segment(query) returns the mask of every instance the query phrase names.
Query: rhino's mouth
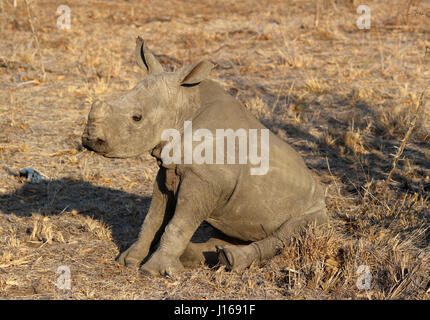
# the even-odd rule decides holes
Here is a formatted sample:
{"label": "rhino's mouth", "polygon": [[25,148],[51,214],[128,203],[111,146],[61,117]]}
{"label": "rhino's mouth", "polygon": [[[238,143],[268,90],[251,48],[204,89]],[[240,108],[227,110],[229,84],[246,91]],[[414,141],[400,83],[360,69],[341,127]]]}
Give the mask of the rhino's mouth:
{"label": "rhino's mouth", "polygon": [[104,156],[108,154],[110,150],[110,148],[107,142],[99,138],[94,140],[89,138],[88,136],[84,135],[82,138],[82,145],[87,149],[95,152],[100,154]]}
{"label": "rhino's mouth", "polygon": [[140,153],[130,152],[117,152],[115,151],[111,148],[106,147],[105,143],[101,141],[85,141],[85,143],[83,139],[83,146],[87,149],[94,152],[107,158],[115,158],[120,159],[136,157],[140,155]]}

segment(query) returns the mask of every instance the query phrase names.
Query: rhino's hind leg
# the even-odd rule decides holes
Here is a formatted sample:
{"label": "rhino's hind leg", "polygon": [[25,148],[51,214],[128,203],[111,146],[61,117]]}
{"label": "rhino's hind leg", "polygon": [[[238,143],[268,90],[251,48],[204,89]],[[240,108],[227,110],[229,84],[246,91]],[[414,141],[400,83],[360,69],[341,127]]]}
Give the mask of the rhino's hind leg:
{"label": "rhino's hind leg", "polygon": [[180,258],[181,263],[186,267],[196,267],[205,264],[212,267],[219,263],[217,247],[222,246],[227,246],[236,245],[239,247],[250,243],[229,237],[207,223],[204,221],[195,233],[184,252]]}
{"label": "rhino's hind leg", "polygon": [[250,266],[255,260],[260,262],[273,257],[277,254],[291,241],[292,237],[296,236],[303,228],[312,223],[318,225],[329,221],[325,209],[320,211],[302,216],[292,218],[283,223],[274,233],[259,241],[257,241],[245,246],[237,246],[233,245],[223,246],[218,246],[217,250],[220,263],[226,266],[228,269],[238,271],[242,270]]}
{"label": "rhino's hind leg", "polygon": [[232,245],[232,243],[221,239],[211,238],[207,242],[201,243],[196,243],[190,242],[187,247],[185,251],[180,258],[181,263],[186,267],[195,267],[200,265],[205,264],[211,267],[215,266],[219,261],[218,256],[217,247],[222,246],[227,246]]}

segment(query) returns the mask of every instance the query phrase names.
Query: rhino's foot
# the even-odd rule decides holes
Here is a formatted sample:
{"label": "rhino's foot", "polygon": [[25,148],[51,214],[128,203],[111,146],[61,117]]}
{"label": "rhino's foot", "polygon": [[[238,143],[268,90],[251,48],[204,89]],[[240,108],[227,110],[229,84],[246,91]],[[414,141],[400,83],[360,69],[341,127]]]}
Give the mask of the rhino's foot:
{"label": "rhino's foot", "polygon": [[254,261],[258,259],[258,252],[256,251],[254,246],[250,245],[242,246],[232,245],[230,246],[218,246],[216,247],[220,264],[225,266],[229,270],[237,271],[241,271],[245,269],[251,265]]}
{"label": "rhino's foot", "polygon": [[133,244],[132,246],[125,251],[118,257],[117,262],[120,264],[125,266],[138,267],[142,261],[144,255],[142,254],[142,250],[140,250],[137,246]]}
{"label": "rhino's foot", "polygon": [[169,276],[171,277],[179,273],[184,271],[184,267],[178,258],[173,258],[167,255],[162,255],[155,252],[151,257],[141,268],[141,271],[146,275],[161,276]]}

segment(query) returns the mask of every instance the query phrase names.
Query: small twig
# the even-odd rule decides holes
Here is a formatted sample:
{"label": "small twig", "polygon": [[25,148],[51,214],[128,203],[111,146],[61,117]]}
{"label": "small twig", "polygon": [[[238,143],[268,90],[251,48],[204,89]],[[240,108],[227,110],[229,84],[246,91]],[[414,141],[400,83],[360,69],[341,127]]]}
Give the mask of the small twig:
{"label": "small twig", "polygon": [[422,111],[424,104],[424,96],[426,91],[430,86],[430,82],[422,92],[418,100],[414,118],[411,122],[409,128],[402,141],[402,143],[395,156],[392,164],[392,168],[378,197],[379,199],[384,194],[395,170],[398,162],[405,148],[406,144],[412,133],[415,128],[416,123],[418,119],[422,113]]}
{"label": "small twig", "polygon": [[290,95],[295,83],[295,80],[293,80],[292,84],[288,93],[287,100],[287,110],[289,109],[290,101]]}
{"label": "small twig", "polygon": [[272,108],[272,112],[275,112],[277,108],[277,105],[280,99],[280,96],[283,91],[285,87],[285,83],[286,82],[282,83],[281,90],[277,93],[275,102],[273,104],[271,110]]}
{"label": "small twig", "polygon": [[290,272],[298,274],[300,274],[300,272],[294,269],[290,268],[286,268],[283,270]]}
{"label": "small twig", "polygon": [[337,189],[338,193],[341,199],[341,196],[340,189],[334,176],[331,171],[330,165],[329,164],[328,157],[326,157],[326,161],[328,170],[330,175],[331,175],[331,177]]}
{"label": "small twig", "polygon": [[390,183],[398,162],[400,158],[413,131],[419,118],[422,114],[423,109],[424,105],[424,99],[425,93],[430,86],[429,82],[420,95],[419,99],[418,99],[414,117],[409,126],[408,130],[405,135],[400,146],[397,151],[396,155],[395,155],[393,160],[392,167],[384,184],[381,190],[376,197],[374,197],[372,201],[363,209],[363,213],[367,212],[371,205],[380,200],[384,195]]}
{"label": "small twig", "polygon": [[30,0],[25,0],[26,7],[27,9],[28,19],[36,44],[38,53],[40,58],[40,62],[43,75],[42,76],[42,81],[45,81],[46,79],[46,73],[43,61],[43,59],[40,48],[40,45],[36,31],[35,31],[32,19],[30,8]]}
{"label": "small twig", "polygon": [[21,86],[29,84],[33,84],[37,82],[34,80],[30,80],[28,81],[22,82],[17,84],[17,86]]}
{"label": "small twig", "polygon": [[381,72],[383,72],[385,68],[384,63],[384,56],[382,46],[381,40],[381,36],[379,32],[378,34],[378,38],[379,48],[381,64]]}
{"label": "small twig", "polygon": [[316,0],[315,5],[315,10],[314,27],[317,28],[318,28],[319,23],[320,9],[320,0]]}
{"label": "small twig", "polygon": [[406,2],[405,9],[404,7],[406,14],[405,12],[404,19],[404,24],[407,25],[408,25],[409,21],[409,14],[410,8],[414,1],[415,0],[407,0]]}

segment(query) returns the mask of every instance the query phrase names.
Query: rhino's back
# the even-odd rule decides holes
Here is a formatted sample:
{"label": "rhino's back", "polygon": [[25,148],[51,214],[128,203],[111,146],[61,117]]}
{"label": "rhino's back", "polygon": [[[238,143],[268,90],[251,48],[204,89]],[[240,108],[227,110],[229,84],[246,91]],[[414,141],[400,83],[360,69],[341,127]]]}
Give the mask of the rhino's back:
{"label": "rhino's back", "polygon": [[[250,175],[250,169],[256,165],[249,164],[243,165],[236,164],[234,170],[235,183],[228,201],[214,212],[208,222],[229,235],[245,240],[259,240],[271,233],[289,218],[325,208],[323,190],[313,177],[300,155],[289,145],[271,132],[269,132],[269,169],[266,175]],[[221,86],[214,82],[208,81],[202,85],[202,101],[204,109],[200,116],[193,121],[193,129],[206,128],[213,132],[217,129],[266,129],[245,107],[223,90]],[[223,172],[214,165],[210,171],[214,174]],[[231,175],[226,175],[226,179],[231,179]]]}

